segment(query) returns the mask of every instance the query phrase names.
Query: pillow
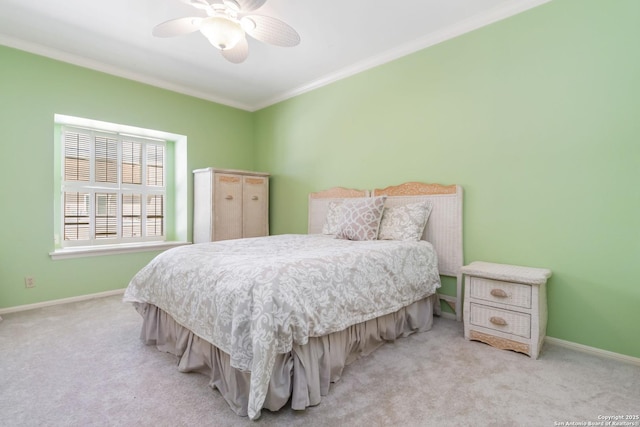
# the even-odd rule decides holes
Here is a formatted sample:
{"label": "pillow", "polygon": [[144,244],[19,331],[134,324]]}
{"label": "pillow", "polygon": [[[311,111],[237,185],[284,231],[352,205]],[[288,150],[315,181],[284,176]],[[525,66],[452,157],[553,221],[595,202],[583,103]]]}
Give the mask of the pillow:
{"label": "pillow", "polygon": [[417,241],[421,239],[423,233],[433,206],[429,200],[422,202],[393,207],[388,207],[384,209],[379,232],[378,239],[385,240],[408,240]]}
{"label": "pillow", "polygon": [[352,240],[376,240],[377,238],[386,196],[379,197],[346,199],[342,204],[341,212],[342,220],[336,238]]}
{"label": "pillow", "polygon": [[327,214],[325,220],[322,230],[322,234],[336,235],[339,231],[342,218],[342,202],[330,202],[328,206]]}

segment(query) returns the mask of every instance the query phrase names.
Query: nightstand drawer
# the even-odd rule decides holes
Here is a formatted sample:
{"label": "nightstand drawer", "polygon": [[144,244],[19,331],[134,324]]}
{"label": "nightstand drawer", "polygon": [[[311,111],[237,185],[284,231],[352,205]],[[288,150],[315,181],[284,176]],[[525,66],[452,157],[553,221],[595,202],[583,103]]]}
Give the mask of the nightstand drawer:
{"label": "nightstand drawer", "polygon": [[527,338],[531,338],[531,315],[524,313],[520,313],[472,303],[470,305],[470,322],[472,325],[479,326],[486,328]]}
{"label": "nightstand drawer", "polygon": [[510,305],[517,307],[527,308],[531,308],[532,294],[532,287],[528,285],[501,281],[476,277],[471,277],[470,286],[470,296],[473,298]]}

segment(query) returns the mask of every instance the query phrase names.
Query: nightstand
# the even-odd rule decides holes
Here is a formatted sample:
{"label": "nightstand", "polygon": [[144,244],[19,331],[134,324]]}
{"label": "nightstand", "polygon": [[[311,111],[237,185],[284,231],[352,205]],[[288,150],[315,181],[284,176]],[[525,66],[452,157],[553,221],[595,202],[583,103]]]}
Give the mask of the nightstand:
{"label": "nightstand", "polygon": [[537,359],[546,333],[547,316],[546,283],[551,274],[550,269],[536,268],[482,262],[474,262],[461,268],[461,272],[465,277],[464,307],[463,311],[465,339],[478,340],[498,348],[511,350],[527,354],[533,359]]}

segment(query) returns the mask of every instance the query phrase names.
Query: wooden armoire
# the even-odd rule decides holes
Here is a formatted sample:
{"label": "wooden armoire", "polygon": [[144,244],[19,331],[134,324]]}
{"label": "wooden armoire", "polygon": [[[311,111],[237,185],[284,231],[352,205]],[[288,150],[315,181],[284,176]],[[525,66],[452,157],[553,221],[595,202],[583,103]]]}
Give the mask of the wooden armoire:
{"label": "wooden armoire", "polygon": [[237,170],[210,168],[194,170],[194,207],[193,242],[197,243],[251,237],[267,236],[269,232],[268,223],[269,174],[265,173]]}

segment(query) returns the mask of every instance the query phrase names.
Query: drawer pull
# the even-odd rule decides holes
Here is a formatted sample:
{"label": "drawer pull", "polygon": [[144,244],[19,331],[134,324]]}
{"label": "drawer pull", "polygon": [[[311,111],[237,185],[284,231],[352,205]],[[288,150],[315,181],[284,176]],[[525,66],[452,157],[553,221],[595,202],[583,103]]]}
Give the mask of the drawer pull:
{"label": "drawer pull", "polygon": [[493,315],[490,319],[489,318],[490,322],[496,325],[503,326],[507,325],[507,324],[506,320],[500,317],[494,316]]}
{"label": "drawer pull", "polygon": [[506,292],[504,290],[496,288],[495,288],[491,290],[490,293],[492,296],[501,298],[505,298],[508,296]]}
{"label": "drawer pull", "polygon": [[233,198],[233,196],[232,195],[228,195],[224,198],[227,200],[232,200]]}
{"label": "drawer pull", "polygon": [[254,200],[258,200],[258,196],[254,196],[256,195],[252,196],[252,198],[250,199]]}

